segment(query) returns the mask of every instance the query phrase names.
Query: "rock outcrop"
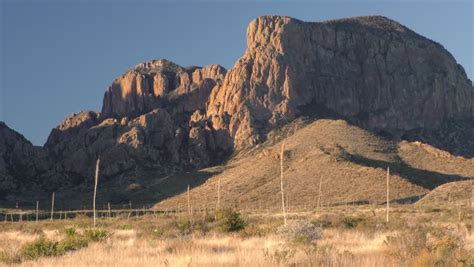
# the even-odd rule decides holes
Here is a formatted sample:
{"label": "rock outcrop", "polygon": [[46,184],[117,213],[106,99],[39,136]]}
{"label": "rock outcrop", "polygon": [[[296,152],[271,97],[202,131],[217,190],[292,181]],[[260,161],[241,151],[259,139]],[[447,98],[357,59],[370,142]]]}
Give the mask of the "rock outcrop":
{"label": "rock outcrop", "polygon": [[255,19],[247,29],[247,49],[244,55],[227,75],[224,83],[213,90],[208,106],[208,114],[218,126],[228,130],[237,148],[253,145],[261,141],[269,130],[288,122],[306,111],[329,111],[371,130],[401,137],[407,132],[416,129],[437,129],[451,119],[473,119],[474,90],[463,69],[442,46],[419,35],[400,24],[384,17],[361,17],[316,23],[307,23],[288,17],[266,16]]}
{"label": "rock outcrop", "polygon": [[154,60],[136,66],[115,80],[105,93],[102,112],[84,111],[67,118],[59,125],[52,130],[45,147],[52,164],[48,171],[42,174],[42,180],[47,182],[49,188],[79,185],[93,173],[94,162],[99,155],[104,163],[101,173],[105,179],[112,177],[125,177],[130,180],[137,175],[137,171],[157,169],[162,173],[186,170],[207,166],[212,163],[222,160],[228,152],[214,141],[214,131],[207,119],[205,109],[211,91],[214,86],[221,84],[227,70],[217,64],[204,67],[182,67],[166,60]]}
{"label": "rock outcrop", "polygon": [[161,108],[165,107],[173,114],[184,112],[192,112],[198,109],[204,109],[211,89],[223,80],[226,72],[224,68],[218,65],[212,65],[201,68],[199,67],[191,67],[185,68],[166,60],[156,60],[144,63],[138,65],[115,80],[107,90],[104,96],[101,118],[106,118],[113,117],[117,118],[128,117],[135,117],[159,107]]}
{"label": "rock outcrop", "polygon": [[50,147],[66,142],[77,135],[81,130],[86,130],[97,124],[98,124],[98,113],[91,111],[83,111],[68,117],[55,128],[51,132],[49,136],[45,145],[46,147]]}
{"label": "rock outcrop", "polygon": [[251,22],[247,30],[247,50],[229,72],[219,65],[200,67],[183,67],[166,60],[155,60],[137,65],[113,81],[105,93],[101,112],[84,111],[67,118],[51,132],[44,148],[35,147],[20,135],[0,123],[0,191],[17,188],[22,179],[28,179],[44,185],[51,191],[58,187],[73,187],[90,184],[95,161],[100,154],[103,164],[101,171],[103,181],[111,180],[128,181],[135,179],[139,173],[148,172],[158,175],[195,169],[222,162],[232,153],[251,147],[266,140],[268,133],[301,116],[342,118],[366,129],[397,139],[420,140],[445,150],[469,157],[474,157],[474,89],[463,69],[442,46],[417,34],[400,24],[384,17],[361,17],[315,23],[303,22],[292,18],[279,16],[263,16]]}
{"label": "rock outcrop", "polygon": [[0,200],[9,193],[16,192],[17,190],[29,187],[38,182],[33,179],[36,174],[40,174],[46,171],[49,167],[47,156],[44,150],[39,147],[35,147],[22,135],[11,129],[4,123],[0,121]]}

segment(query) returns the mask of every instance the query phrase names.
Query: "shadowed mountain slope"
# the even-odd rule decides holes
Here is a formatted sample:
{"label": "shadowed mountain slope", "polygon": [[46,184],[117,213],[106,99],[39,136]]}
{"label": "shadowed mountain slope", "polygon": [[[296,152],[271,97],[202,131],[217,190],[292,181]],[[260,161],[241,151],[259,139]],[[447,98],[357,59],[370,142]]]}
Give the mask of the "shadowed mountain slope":
{"label": "shadowed mountain slope", "polygon": [[[386,168],[390,167],[391,172],[390,181],[391,200],[401,200],[426,194],[432,189],[446,182],[467,179],[474,176],[474,160],[453,156],[448,153],[420,143],[399,142],[389,141],[344,121],[322,119],[305,124],[299,121],[286,126],[283,131],[273,132],[267,142],[236,157],[225,166],[206,169],[207,172],[219,171],[204,183],[192,189],[190,193],[194,207],[199,208],[204,205],[215,207],[217,199],[217,182],[221,179],[221,202],[227,206],[240,205],[254,208],[263,205],[277,209],[281,200],[280,189],[279,155],[282,143],[285,142],[284,175],[285,192],[290,199],[290,205],[301,207],[316,206],[320,181],[322,177],[322,201],[324,205],[334,205],[353,201],[361,203],[369,202],[384,203],[386,196]],[[166,200],[157,205],[158,208],[184,207],[186,201],[185,184],[181,194]],[[187,181],[193,188],[193,179]]]}
{"label": "shadowed mountain slope", "polygon": [[[381,201],[385,168],[390,165],[393,175],[393,198],[402,198],[424,193],[444,182],[472,177],[472,158],[474,154],[474,90],[463,69],[441,45],[417,34],[399,23],[381,16],[359,17],[321,22],[305,22],[285,16],[263,16],[252,21],[247,28],[247,50],[229,71],[218,65],[183,67],[164,59],[148,61],[133,67],[115,79],[105,92],[101,112],[85,111],[73,114],[53,129],[44,147],[35,147],[2,124],[0,134],[10,137],[0,140],[0,192],[4,192],[0,200],[6,203],[22,202],[32,204],[38,199],[45,199],[54,191],[70,200],[68,205],[77,206],[88,202],[96,158],[101,155],[101,174],[102,200],[121,204],[132,199],[155,202],[181,192],[193,176],[198,177],[192,185],[202,185],[200,190],[211,190],[208,184],[215,181],[215,171],[229,184],[229,201],[252,201],[262,198],[269,202],[277,201],[275,176],[278,169],[274,162],[278,148],[274,139],[283,129],[310,124],[287,135],[288,158],[286,162],[290,196],[307,201],[316,194],[319,178],[323,177],[327,195],[326,203],[352,199]],[[212,196],[203,191],[203,196]]]}

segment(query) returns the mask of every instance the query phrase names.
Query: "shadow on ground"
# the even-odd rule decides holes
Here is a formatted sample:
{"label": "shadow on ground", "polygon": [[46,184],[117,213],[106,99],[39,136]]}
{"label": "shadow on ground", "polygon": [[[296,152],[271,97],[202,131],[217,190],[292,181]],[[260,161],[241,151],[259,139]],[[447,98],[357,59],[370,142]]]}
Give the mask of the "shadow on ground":
{"label": "shadow on ground", "polygon": [[395,174],[412,183],[425,188],[431,190],[442,184],[449,182],[467,180],[471,178],[458,175],[441,173],[422,169],[415,168],[407,164],[402,159],[398,158],[396,162],[392,162],[367,158],[360,155],[352,154],[344,150],[343,157],[346,160],[359,165],[368,167],[385,169],[390,166],[390,173]]}

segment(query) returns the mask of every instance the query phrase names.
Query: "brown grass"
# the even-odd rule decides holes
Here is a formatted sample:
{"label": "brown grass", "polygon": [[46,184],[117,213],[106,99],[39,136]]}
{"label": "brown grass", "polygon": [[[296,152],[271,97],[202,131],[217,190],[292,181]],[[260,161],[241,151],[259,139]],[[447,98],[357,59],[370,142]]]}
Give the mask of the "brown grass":
{"label": "brown grass", "polygon": [[[474,226],[473,213],[467,213],[465,221],[459,222],[448,210],[436,211],[421,209],[414,205],[392,207],[390,223],[385,223],[385,210],[383,206],[377,209],[367,206],[348,208],[323,208],[321,212],[295,212],[288,214],[289,219],[306,219],[323,228],[322,238],[315,243],[296,243],[282,240],[276,233],[276,229],[282,224],[281,213],[273,214],[260,213],[247,214],[248,226],[239,232],[230,234],[225,234],[218,231],[212,215],[196,215],[190,225],[185,223],[186,217],[164,216],[156,217],[151,215],[139,217],[125,218],[99,219],[98,224],[112,234],[107,240],[91,244],[87,247],[60,257],[41,258],[36,261],[24,261],[18,266],[279,266],[286,266],[294,264],[301,266],[398,266],[405,264],[420,264],[437,262],[439,253],[431,252],[437,249],[443,253],[445,259],[453,255],[448,264],[456,263],[468,254],[474,252]],[[68,221],[0,223],[0,250],[12,254],[26,244],[45,234],[47,239],[58,240],[64,238],[64,228],[75,227],[80,231],[90,226],[92,219],[83,217]],[[439,229],[448,229],[459,241],[453,241],[444,235],[434,241],[423,243],[418,252],[411,257],[399,258],[397,252],[412,250],[411,237],[425,228],[429,236],[439,236]],[[388,237],[399,237],[392,245],[387,245]],[[455,250],[445,250],[452,245],[460,246]]]}

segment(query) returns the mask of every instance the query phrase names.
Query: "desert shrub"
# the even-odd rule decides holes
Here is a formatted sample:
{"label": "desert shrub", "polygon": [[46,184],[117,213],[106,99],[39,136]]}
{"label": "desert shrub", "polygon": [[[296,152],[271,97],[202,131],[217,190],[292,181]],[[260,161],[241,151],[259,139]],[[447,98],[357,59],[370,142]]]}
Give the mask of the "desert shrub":
{"label": "desert shrub", "polygon": [[191,221],[187,219],[183,220],[178,220],[174,222],[174,224],[180,235],[187,235],[191,234],[193,230]]}
{"label": "desert shrub", "polygon": [[239,236],[242,238],[257,237],[262,237],[266,235],[267,233],[268,232],[254,224],[251,224],[246,227],[239,232]]}
{"label": "desert shrub", "polygon": [[65,235],[70,238],[76,236],[76,228],[72,227],[66,227],[64,230]]}
{"label": "desert shrub", "polygon": [[22,232],[34,235],[44,235],[43,231],[39,226],[35,225],[24,224],[26,225],[24,226],[26,227],[22,228]]}
{"label": "desert shrub", "polygon": [[176,232],[176,227],[174,223],[173,224],[167,223],[169,224],[162,224],[154,222],[150,223],[152,224],[140,224],[140,227],[136,228],[138,229],[138,235],[143,237],[146,238],[153,238],[155,239],[164,237],[166,233],[168,233],[172,228],[174,232],[175,230]]}
{"label": "desert shrub", "polygon": [[310,243],[321,239],[321,229],[310,222],[306,220],[291,220],[285,225],[280,226],[277,230],[277,234],[281,236],[283,239],[302,243]]}
{"label": "desert shrub", "polygon": [[220,210],[216,212],[216,219],[217,225],[219,230],[223,232],[231,232],[240,231],[238,230],[244,229],[247,224],[246,220],[245,219],[242,214],[236,211],[234,211],[230,209],[223,209],[225,210]]}
{"label": "desert shrub", "polygon": [[108,233],[105,229],[99,228],[95,228],[91,229],[87,229],[84,233],[85,238],[90,241],[99,241],[103,240],[107,238],[109,234]]}
{"label": "desert shrub", "polygon": [[290,262],[291,263],[295,255],[296,251],[295,249],[284,247],[286,248],[279,248],[274,250],[264,249],[263,253],[264,255],[265,260],[271,264],[271,265],[280,266],[291,266]]}
{"label": "desert shrub", "polygon": [[46,239],[42,237],[34,241],[26,244],[22,246],[20,251],[21,257],[28,260],[33,260],[45,256],[58,256],[63,254],[63,251],[58,247],[58,242]]}
{"label": "desert shrub", "polygon": [[124,230],[128,230],[132,229],[132,226],[129,224],[128,224],[124,223],[126,224],[121,224],[117,226],[117,229]]}
{"label": "desert shrub", "polygon": [[454,256],[459,267],[460,266],[465,267],[470,266],[474,266],[474,250],[460,249],[460,250],[456,252]]}
{"label": "desert shrub", "polygon": [[329,220],[322,218],[318,219],[315,219],[310,222],[316,226],[323,228],[329,228],[333,226],[333,222]]}
{"label": "desert shrub", "polygon": [[350,229],[355,228],[362,223],[366,221],[366,218],[360,217],[345,217],[342,221],[343,226],[346,228]]}
{"label": "desert shrub", "polygon": [[[49,240],[42,236],[34,241],[23,245],[14,260],[16,261],[27,260],[33,260],[42,257],[60,256],[65,254],[66,252],[80,249],[87,246],[90,242],[103,240],[108,237],[108,232],[103,229],[89,229],[85,231],[83,235],[77,234],[76,229],[71,227],[65,229],[66,238],[60,241]],[[17,254],[5,253],[0,257],[4,257],[6,262],[7,257],[11,260],[13,255]]]}
{"label": "desert shrub", "polygon": [[2,250],[4,251],[0,251],[0,264],[2,263],[8,265],[18,264],[21,263],[21,256],[19,253],[12,251]]}
{"label": "desert shrub", "polygon": [[423,251],[426,247],[428,229],[424,227],[419,227],[416,229],[407,229],[402,231],[398,233],[393,236],[388,236],[384,242],[388,249],[388,254],[397,260],[401,262],[406,262],[413,259]]}
{"label": "desert shrub", "polygon": [[58,242],[58,251],[60,251],[64,252],[77,250],[79,249],[87,246],[90,240],[89,240],[83,236],[70,236]]}
{"label": "desert shrub", "polygon": [[468,264],[474,263],[473,251],[469,251],[464,248],[464,244],[462,238],[445,229],[437,229],[423,226],[421,227],[415,227],[404,230],[393,236],[387,237],[385,243],[389,247],[388,253],[398,261],[406,264],[410,264],[414,266],[473,266]]}
{"label": "desert shrub", "polygon": [[204,215],[204,222],[210,223],[214,223],[216,219],[216,214],[213,212],[208,212],[207,209]]}
{"label": "desert shrub", "polygon": [[208,233],[211,229],[210,225],[209,224],[206,220],[195,220],[197,221],[193,221],[192,227],[193,231],[198,233],[202,235],[204,235]]}

